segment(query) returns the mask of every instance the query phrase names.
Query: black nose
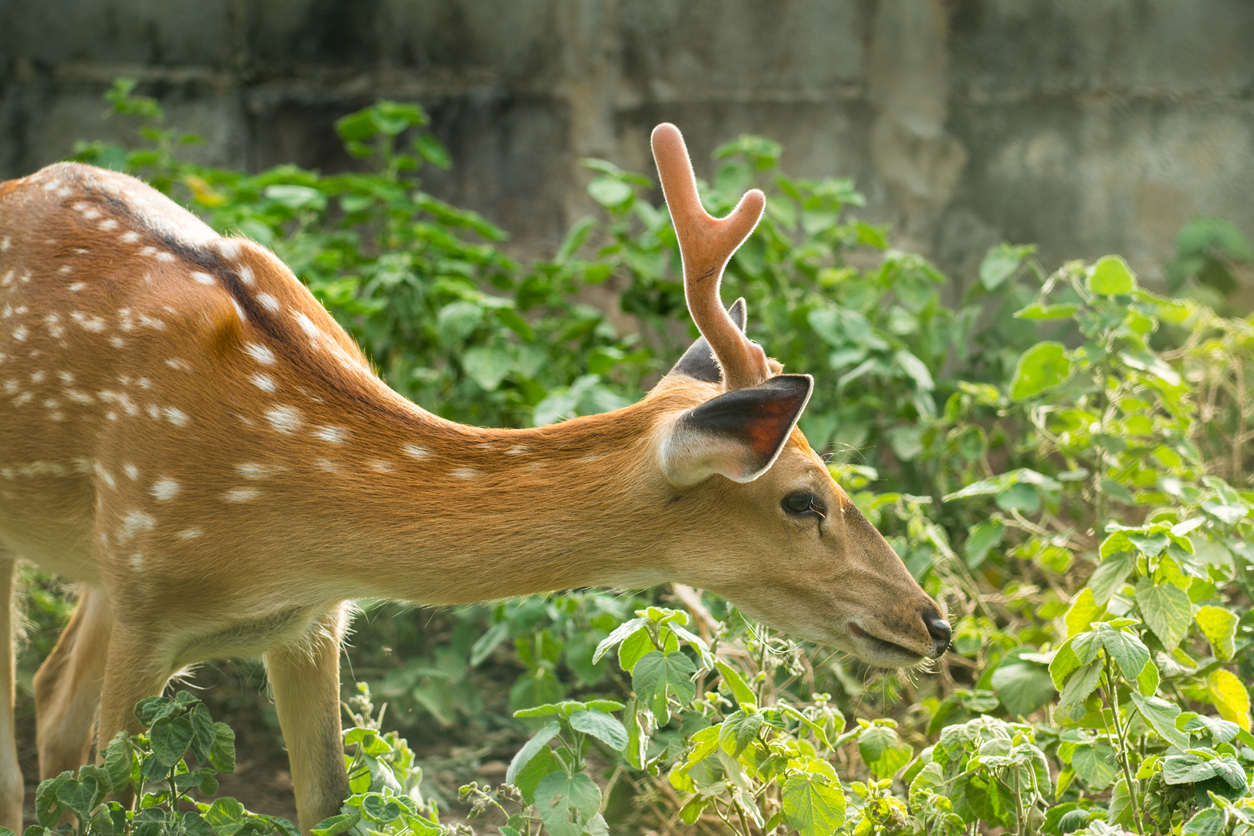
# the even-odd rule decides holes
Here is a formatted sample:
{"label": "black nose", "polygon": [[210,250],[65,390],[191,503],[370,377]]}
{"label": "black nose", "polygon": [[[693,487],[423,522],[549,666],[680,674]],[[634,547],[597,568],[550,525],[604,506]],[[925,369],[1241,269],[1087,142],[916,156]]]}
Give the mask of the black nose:
{"label": "black nose", "polygon": [[938,612],[924,613],[924,620],[929,633],[933,640],[933,658],[938,658],[944,654],[949,647],[952,636],[952,630],[948,622],[944,620]]}

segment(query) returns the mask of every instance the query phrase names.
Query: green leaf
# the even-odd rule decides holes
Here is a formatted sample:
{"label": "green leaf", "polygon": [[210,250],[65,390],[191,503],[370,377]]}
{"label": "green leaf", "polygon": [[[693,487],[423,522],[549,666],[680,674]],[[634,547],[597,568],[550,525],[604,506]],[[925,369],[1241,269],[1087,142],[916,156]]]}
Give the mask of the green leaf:
{"label": "green leaf", "polygon": [[1096,262],[1089,271],[1086,281],[1086,286],[1089,292],[1098,295],[1109,296],[1130,294],[1136,286],[1135,278],[1126,262],[1120,256],[1106,256]]}
{"label": "green leaf", "polygon": [[783,790],[783,807],[785,820],[803,836],[829,836],[837,831],[845,821],[846,800],[842,787],[830,785],[822,776],[811,773],[794,773],[786,779]]}
{"label": "green leaf", "polygon": [[77,780],[71,780],[60,784],[56,790],[56,797],[59,802],[81,819],[88,819],[92,811],[104,794],[95,775],[86,775]]}
{"label": "green leaf", "polygon": [[863,761],[878,779],[891,778],[897,771],[908,763],[913,755],[912,747],[900,739],[895,730],[887,726],[876,725],[862,731],[858,738],[858,749]]}
{"label": "green leaf", "polygon": [[1076,597],[1067,612],[1065,619],[1067,627],[1067,636],[1069,637],[1088,630],[1092,623],[1105,612],[1105,607],[1097,605],[1093,590],[1086,586]]}
{"label": "green leaf", "polygon": [[616,751],[622,751],[626,746],[628,739],[627,730],[618,719],[602,711],[594,709],[583,711],[577,711],[571,715],[569,722],[574,729],[592,735]]}
{"label": "green leaf", "polygon": [[669,719],[668,696],[673,694],[683,704],[695,696],[695,686],[691,679],[696,672],[696,666],[687,656],[680,652],[663,653],[655,650],[641,657],[636,663],[632,673],[633,689],[648,707],[661,726]]}
{"label": "green leaf", "polygon": [[559,733],[561,728],[560,723],[556,721],[552,721],[541,728],[532,737],[515,755],[511,761],[506,773],[505,782],[512,784],[519,773],[541,749],[545,747],[549,741]]}
{"label": "green leaf", "polygon": [[632,198],[633,190],[629,184],[613,177],[605,176],[593,179],[587,187],[588,194],[601,205],[611,209],[620,206]]}
{"label": "green leaf", "polygon": [[1101,791],[1109,787],[1115,779],[1117,772],[1113,751],[1110,746],[1104,743],[1087,742],[1078,745],[1073,753],[1071,764],[1076,773],[1091,790]]}
{"label": "green leaf", "polygon": [[719,742],[724,752],[733,757],[737,757],[754,741],[764,722],[763,716],[756,712],[748,712],[742,710],[732,713],[719,727]]}
{"label": "green leaf", "polygon": [[1182,836],[1219,836],[1226,830],[1229,816],[1227,810],[1217,807],[1209,807],[1198,812],[1183,825],[1181,832]]}
{"label": "green leaf", "polygon": [[983,563],[989,551],[1001,543],[1004,533],[1004,524],[999,520],[994,519],[982,522],[971,528],[966,545],[966,562],[969,567],[976,568]]}
{"label": "green leaf", "polygon": [[739,672],[729,666],[721,660],[716,659],[714,664],[732,693],[740,708],[757,707],[757,697],[745,681]]}
{"label": "green leaf", "polygon": [[1182,751],[1190,748],[1189,734],[1176,728],[1176,719],[1181,713],[1180,707],[1164,699],[1154,696],[1143,696],[1133,690],[1130,695],[1133,702],[1151,727],[1168,743]]}
{"label": "green leaf", "polygon": [[1034,321],[1048,321],[1072,319],[1080,309],[1080,305],[1072,303],[1055,305],[1047,305],[1035,303],[1018,311],[1013,315],[1017,318]]}
{"label": "green leaf", "polygon": [[195,730],[190,720],[185,717],[162,717],[153,724],[149,733],[153,754],[162,765],[168,768],[173,766],[183,758],[195,734]]}
{"label": "green leaf", "polygon": [[549,774],[540,782],[535,792],[535,803],[544,824],[551,836],[581,836],[585,826],[598,812],[601,801],[600,790],[588,775],[580,772],[572,776],[560,771]]}
{"label": "green leaf", "polygon": [[202,703],[194,706],[187,716],[193,728],[193,738],[191,742],[191,750],[196,759],[202,762],[207,762],[217,735],[216,727],[207,707]]}
{"label": "green leaf", "polygon": [[285,184],[267,186],[262,193],[265,197],[292,210],[303,210],[320,211],[326,208],[327,203],[326,196],[317,189],[305,186]]}
{"label": "green leaf", "polygon": [[1071,362],[1067,356],[1065,347],[1060,343],[1048,341],[1037,344],[1024,353],[1019,360],[1012,381],[1010,397],[1016,400],[1021,400],[1033,397],[1061,385],[1071,376]]}
{"label": "green leaf", "polygon": [[559,247],[554,259],[557,264],[563,264],[576,255],[596,225],[596,220],[590,216],[584,216],[573,225]]}
{"label": "green leaf", "polygon": [[1103,646],[1122,672],[1127,681],[1135,681],[1150,660],[1149,650],[1138,637],[1129,632],[1117,628],[1105,623],[1098,623],[1097,630]]}
{"label": "green leaf", "polygon": [[1097,687],[1102,669],[1101,661],[1093,661],[1079,668],[1077,672],[1070,677],[1062,689],[1059,704],[1059,710],[1075,719],[1076,708],[1082,710],[1082,704]]}
{"label": "green leaf", "polygon": [[1238,619],[1235,614],[1224,608],[1212,606],[1204,606],[1199,608],[1194,617],[1203,634],[1211,644],[1217,657],[1222,661],[1231,660],[1235,651],[1234,642]]}
{"label": "green leaf", "polygon": [[443,144],[431,134],[422,133],[414,140],[414,146],[422,158],[438,168],[447,170],[452,165],[451,156]]}
{"label": "green leaf", "polygon": [[1207,734],[1212,738],[1212,742],[1216,745],[1229,742],[1238,736],[1240,728],[1237,724],[1230,721],[1203,715],[1191,717],[1184,725],[1184,731],[1195,734]]}
{"label": "green leaf", "polygon": [[600,660],[606,653],[649,622],[646,617],[637,617],[621,624],[617,627],[604,639],[598,645],[592,659],[594,664]]}
{"label": "green leaf", "polygon": [[985,289],[991,291],[997,288],[1014,274],[1024,259],[1035,251],[1035,246],[1013,246],[1004,242],[988,250],[979,268],[979,278]]}
{"label": "green leaf", "polygon": [[1156,584],[1148,578],[1143,578],[1137,583],[1135,597],[1145,621],[1169,652],[1176,648],[1186,633],[1193,616],[1191,603],[1186,592],[1171,583]]}
{"label": "green leaf", "polygon": [[1009,711],[1012,716],[1025,717],[1051,701],[1056,693],[1049,671],[1043,666],[1025,661],[1018,661],[1011,664],[1001,663],[992,674],[991,681],[1003,706]]}
{"label": "green leaf", "polygon": [[467,349],[463,355],[462,362],[467,375],[486,391],[495,391],[510,370],[512,356],[507,346],[500,343],[493,343],[488,345],[476,346]]}
{"label": "green leaf", "polygon": [[235,753],[235,732],[223,722],[215,722],[216,737],[209,755],[209,763],[221,774],[229,774],[234,772],[236,764]]}
{"label": "green leaf", "polygon": [[1104,559],[1102,563],[1090,578],[1087,585],[1093,592],[1094,599],[1097,604],[1105,605],[1115,593],[1121,589],[1128,575],[1135,566],[1136,556],[1135,552],[1123,551],[1114,554]]}

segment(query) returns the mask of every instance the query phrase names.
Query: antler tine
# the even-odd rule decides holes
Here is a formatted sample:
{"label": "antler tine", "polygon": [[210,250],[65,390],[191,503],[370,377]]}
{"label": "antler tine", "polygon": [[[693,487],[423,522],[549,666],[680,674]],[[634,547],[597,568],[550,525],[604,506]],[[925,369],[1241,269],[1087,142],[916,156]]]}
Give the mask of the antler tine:
{"label": "antler tine", "polygon": [[772,376],[772,370],[762,349],[743,335],[722,306],[719,291],[724,268],[734,253],[753,231],[765,208],[765,197],[759,189],[749,190],[728,217],[716,220],[704,210],[698,196],[693,168],[680,131],[671,123],[661,123],[652,132],[652,146],[666,201],[672,216],[680,247],[688,308],[699,329],[709,343],[723,371],[724,383],[729,391],[759,384]]}

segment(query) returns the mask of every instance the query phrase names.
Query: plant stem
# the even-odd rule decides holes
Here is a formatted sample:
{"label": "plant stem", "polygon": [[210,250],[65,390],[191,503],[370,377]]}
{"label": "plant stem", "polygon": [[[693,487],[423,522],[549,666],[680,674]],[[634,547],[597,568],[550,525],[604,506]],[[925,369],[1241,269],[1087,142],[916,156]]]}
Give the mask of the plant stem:
{"label": "plant stem", "polygon": [[[1141,815],[1139,802],[1126,750],[1126,733],[1119,718],[1119,708],[1117,702],[1117,692],[1114,686],[1111,671],[1111,662],[1107,657],[1104,672],[1107,701],[1111,708],[1112,719],[1115,727],[1118,744],[1116,752],[1125,780],[1134,817],[1134,829],[1136,833],[1141,834]],[[1109,727],[1106,732],[1109,738]]]}

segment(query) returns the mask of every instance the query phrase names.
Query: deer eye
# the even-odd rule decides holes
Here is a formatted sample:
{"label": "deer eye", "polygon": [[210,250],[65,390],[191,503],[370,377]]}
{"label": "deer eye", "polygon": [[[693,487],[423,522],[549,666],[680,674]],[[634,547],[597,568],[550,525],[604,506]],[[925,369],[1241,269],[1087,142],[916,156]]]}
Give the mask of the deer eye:
{"label": "deer eye", "polygon": [[811,514],[821,518],[825,517],[826,513],[825,507],[819,498],[812,492],[798,492],[787,496],[782,500],[781,505],[786,512],[793,515],[802,516]]}

